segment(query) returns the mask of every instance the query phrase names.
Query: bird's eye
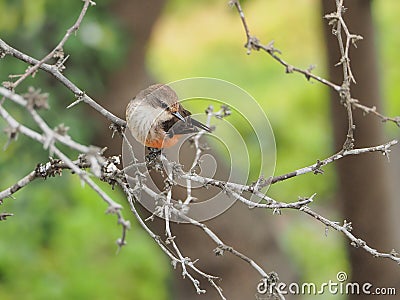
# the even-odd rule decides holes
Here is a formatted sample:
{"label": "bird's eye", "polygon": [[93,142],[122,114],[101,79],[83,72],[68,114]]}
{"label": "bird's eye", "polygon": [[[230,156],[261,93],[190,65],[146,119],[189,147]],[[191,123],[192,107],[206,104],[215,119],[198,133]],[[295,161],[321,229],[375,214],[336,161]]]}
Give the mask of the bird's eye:
{"label": "bird's eye", "polygon": [[168,105],[163,101],[160,101],[160,106],[164,109],[169,110],[170,109]]}

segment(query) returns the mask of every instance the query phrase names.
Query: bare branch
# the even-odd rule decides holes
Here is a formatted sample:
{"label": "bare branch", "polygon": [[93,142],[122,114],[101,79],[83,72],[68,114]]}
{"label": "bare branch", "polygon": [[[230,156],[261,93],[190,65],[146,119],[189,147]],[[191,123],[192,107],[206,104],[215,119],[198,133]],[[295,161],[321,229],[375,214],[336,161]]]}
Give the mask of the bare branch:
{"label": "bare branch", "polygon": [[319,160],[314,164],[310,166],[302,168],[292,172],[285,174],[273,177],[270,181],[271,185],[272,184],[297,176],[313,172],[315,174],[319,174],[323,173],[322,167],[328,164],[336,161],[350,155],[356,155],[373,152],[380,152],[389,158],[390,148],[398,143],[397,139],[391,141],[381,145],[364,148],[361,148],[349,150],[343,150],[323,160]]}
{"label": "bare branch", "polygon": [[319,82],[332,88],[338,92],[341,90],[341,86],[334,83],[319,76],[315,75],[311,73],[312,68],[306,69],[301,69],[289,64],[278,55],[282,52],[274,47],[274,42],[272,41],[266,45],[261,44],[258,38],[250,34],[250,30],[248,25],[243,11],[239,0],[232,0],[228,3],[236,8],[238,12],[241,19],[246,36],[247,40],[244,46],[247,48],[247,54],[251,54],[251,50],[262,50],[269,54],[269,55],[283,66],[284,66],[286,73],[291,73],[296,72],[301,74],[305,76],[307,80],[313,79]]}
{"label": "bare branch", "polygon": [[[46,123],[37,113],[33,108],[28,106],[26,100],[19,96],[11,94],[10,99],[14,99],[16,103],[21,105],[30,112],[33,118],[38,125],[43,130],[44,134],[42,135],[20,124],[0,105],[0,115],[8,124],[12,128],[17,128],[18,132],[27,136],[39,142],[52,153],[59,157],[63,162],[67,166],[97,193],[108,205],[107,213],[117,214],[118,223],[122,226],[122,238],[118,240],[118,244],[121,248],[125,243],[126,232],[130,227],[130,223],[124,219],[121,212],[122,206],[111,199],[88,175],[85,171],[81,169],[61,151],[54,145],[53,138],[74,149],[82,151],[90,162],[90,166],[92,170],[98,170],[99,173],[94,172],[97,177],[102,178],[101,168],[108,162],[102,155],[99,149],[91,147],[84,146],[77,143],[71,139],[56,133],[54,130],[50,129]],[[39,175],[31,173],[11,187],[1,192],[1,195],[6,197],[11,195],[17,190],[31,182]],[[0,88],[0,92],[8,91],[3,88]]]}
{"label": "bare branch", "polygon": [[[54,77],[61,83],[74,93],[75,97],[78,99],[76,103],[84,102],[90,106],[101,114],[113,123],[120,127],[125,128],[125,121],[116,116],[104,108],[91,98],[83,91],[80,89],[60,72],[57,67],[45,63],[41,63],[39,67],[41,69],[52,75]],[[1,39],[0,40],[0,51],[13,56],[20,60],[25,62],[31,65],[37,65],[39,61],[17,50],[10,46]]]}
{"label": "bare branch", "polygon": [[351,223],[344,221],[343,225],[341,225],[337,222],[333,222],[311,210],[310,208],[305,206],[301,210],[305,213],[313,217],[325,225],[343,233],[351,242],[351,245],[357,248],[361,248],[375,257],[390,259],[400,264],[400,257],[394,253],[386,253],[380,252],[366,244],[368,243],[356,237],[351,233],[352,227]]}
{"label": "bare branch", "polygon": [[352,106],[361,110],[365,113],[363,114],[373,114],[380,118],[383,121],[381,122],[385,122],[389,121],[395,123],[399,128],[400,126],[400,116],[392,117],[388,117],[378,112],[375,106],[371,107],[366,107],[368,106],[362,105],[359,101],[359,100],[351,98],[350,102]]}
{"label": "bare branch", "polygon": [[[76,21],[73,26],[68,29],[66,33],[62,39],[55,48],[51,51],[41,60],[28,69],[20,78],[11,85],[11,89],[13,90],[24,80],[29,76],[35,73],[41,66],[45,62],[54,57],[60,56],[60,52],[63,53],[63,47],[71,35],[77,31],[86,13],[89,6],[91,5],[95,5],[95,2],[88,0],[84,0],[84,5]],[[58,64],[57,67],[62,72],[62,67],[65,60],[61,60],[61,63]],[[61,59],[63,59],[64,55],[62,53]]]}

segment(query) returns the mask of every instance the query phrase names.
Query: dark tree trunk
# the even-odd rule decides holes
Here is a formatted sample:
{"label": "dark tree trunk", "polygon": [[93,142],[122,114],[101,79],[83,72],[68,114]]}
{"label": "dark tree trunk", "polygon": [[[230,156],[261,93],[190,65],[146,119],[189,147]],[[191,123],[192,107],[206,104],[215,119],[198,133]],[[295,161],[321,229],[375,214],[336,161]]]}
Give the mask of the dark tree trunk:
{"label": "dark tree trunk", "polygon": [[[123,119],[125,119],[125,108],[129,101],[142,89],[154,83],[154,79],[150,78],[146,68],[145,61],[146,51],[153,27],[155,23],[161,14],[167,0],[141,0],[129,1],[120,0],[110,3],[110,8],[121,22],[130,35],[130,38],[125,41],[128,45],[129,49],[122,68],[110,74],[104,74],[108,77],[107,88],[108,93],[104,95],[99,95],[98,98],[104,107]],[[98,130],[99,134],[94,138],[97,145],[107,145],[109,150],[108,155],[120,154],[122,141],[118,136],[111,140],[111,132],[108,128],[109,124],[105,124]],[[99,124],[105,123],[102,117],[97,114],[94,116],[99,118]]]}
{"label": "dark tree trunk", "polygon": [[[342,207],[344,219],[353,222],[354,234],[369,243],[372,247],[385,252],[390,252],[395,245],[393,223],[390,219],[390,206],[391,198],[387,159],[379,154],[370,154],[349,158],[338,162],[337,167],[339,182],[338,197]],[[348,9],[344,16],[350,32],[362,35],[364,39],[358,43],[358,48],[352,47],[350,55],[352,69],[357,83],[351,86],[352,97],[360,100],[366,106],[376,106],[380,111],[382,104],[380,85],[380,79],[374,35],[373,21],[371,14],[371,0],[353,0],[344,2]],[[361,249],[356,249],[349,245],[349,252],[352,272],[350,281],[357,282],[370,282],[376,286],[400,286],[400,268],[392,261],[375,258]],[[361,147],[380,144],[384,142],[383,126],[380,121],[371,116],[363,116],[360,111],[354,111],[354,117],[356,126],[355,137],[355,147]],[[340,149],[346,137],[347,123],[346,113],[336,92],[331,91],[331,101],[332,119],[334,127],[334,137],[336,149]],[[340,60],[337,38],[331,33],[331,29],[325,21],[324,28],[327,48],[330,79],[339,85],[343,81],[342,68],[333,66]],[[321,0],[324,14],[329,13],[336,10],[335,1],[329,0]],[[352,295],[349,299],[365,299],[363,295]],[[367,299],[382,299],[381,296],[371,296]]]}

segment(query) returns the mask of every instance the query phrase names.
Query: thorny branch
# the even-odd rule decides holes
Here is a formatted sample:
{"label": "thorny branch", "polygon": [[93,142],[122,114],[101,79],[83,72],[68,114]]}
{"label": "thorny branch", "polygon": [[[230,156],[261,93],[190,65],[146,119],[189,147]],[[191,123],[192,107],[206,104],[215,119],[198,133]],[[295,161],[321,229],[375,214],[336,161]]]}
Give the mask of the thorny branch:
{"label": "thorny branch", "polygon": [[[351,233],[352,224],[344,220],[343,224],[331,221],[312,210],[309,206],[314,201],[315,195],[292,202],[280,202],[266,195],[263,188],[291,178],[309,173],[319,174],[323,172],[322,167],[350,155],[359,155],[364,153],[379,152],[388,157],[390,150],[398,141],[394,140],[381,145],[364,148],[354,148],[352,108],[360,109],[365,113],[371,113],[386,121],[391,121],[400,126],[400,117],[390,118],[378,113],[375,107],[370,108],[360,104],[358,100],[351,98],[350,85],[356,81],[351,71],[349,55],[350,45],[361,39],[358,35],[351,34],[346,25],[342,16],[344,12],[343,0],[336,0],[337,11],[326,16],[333,28],[333,32],[337,37],[342,57],[339,63],[343,68],[343,83],[339,85],[313,74],[312,67],[304,70],[291,65],[280,57],[280,51],[274,47],[273,41],[264,46],[256,37],[251,35],[244,13],[238,0],[229,1],[239,13],[245,32],[247,40],[245,45],[249,53],[253,50],[263,50],[285,67],[287,73],[297,72],[304,75],[307,80],[313,79],[332,88],[339,93],[348,113],[349,126],[346,142],[342,150],[323,160],[319,160],[314,164],[289,173],[269,178],[259,178],[254,184],[246,185],[223,181],[198,175],[195,171],[204,148],[199,141],[204,133],[201,131],[191,139],[196,152],[192,165],[187,173],[174,162],[168,161],[163,155],[154,158],[162,161],[166,167],[166,178],[164,191],[160,194],[149,188],[143,179],[146,175],[141,172],[139,168],[146,164],[137,161],[131,148],[132,163],[129,167],[135,169],[134,185],[128,184],[124,168],[119,168],[119,157],[106,157],[103,149],[78,143],[67,134],[67,128],[63,125],[52,130],[36,110],[47,107],[47,96],[32,88],[23,97],[15,92],[15,88],[26,78],[40,69],[52,75],[61,83],[74,93],[77,99],[69,108],[83,101],[109,120],[126,140],[123,130],[126,122],[102,107],[62,74],[65,58],[62,48],[72,34],[77,31],[90,5],[94,5],[94,1],[86,0],[76,22],[52,51],[39,61],[15,49],[0,39],[0,54],[10,55],[32,66],[17,81],[2,83],[6,88],[0,88],[0,93],[3,97],[0,102],[0,116],[9,124],[5,130],[10,142],[15,141],[20,133],[42,144],[44,148],[58,158],[50,158],[47,163],[39,164],[28,174],[11,186],[0,192],[0,205],[7,197],[13,197],[15,193],[37,179],[58,176],[65,170],[70,170],[93,189],[108,205],[107,213],[117,214],[118,223],[122,226],[122,236],[117,242],[119,248],[125,245],[127,231],[131,225],[123,217],[121,212],[122,206],[113,200],[90,178],[91,174],[113,186],[118,185],[125,194],[131,211],[139,223],[171,260],[174,267],[181,266],[182,276],[189,279],[199,294],[206,292],[201,288],[197,276],[206,279],[217,292],[222,300],[226,298],[217,282],[219,278],[206,273],[196,266],[196,261],[184,255],[179,247],[177,237],[173,235],[170,225],[170,218],[174,215],[199,228],[216,244],[215,255],[223,255],[226,251],[246,262],[265,279],[275,278],[252,259],[224,242],[217,234],[204,224],[187,216],[185,207],[192,201],[192,182],[201,183],[204,187],[212,186],[217,188],[251,208],[267,208],[278,214],[284,209],[294,209],[311,216],[326,226],[341,232],[348,238],[353,246],[362,248],[373,256],[390,259],[400,264],[400,258],[395,251],[388,253],[379,252]],[[150,195],[159,205],[150,220],[156,216],[165,218],[165,240],[152,232],[137,212],[135,205],[140,196],[140,191]],[[15,119],[2,105],[7,99],[27,110],[40,130],[36,131],[27,127]],[[185,180],[187,184],[185,201],[177,204],[172,199],[172,187],[178,178]],[[210,106],[207,111],[209,125],[212,117],[223,118],[231,113],[226,106],[216,112]],[[71,159],[58,148],[59,143],[77,151],[78,159]],[[248,200],[243,193],[250,193],[259,199],[258,203]],[[13,213],[0,213],[0,220],[4,220]],[[276,289],[273,294],[281,300],[285,297]],[[49,59],[59,58],[55,64],[48,64]],[[146,165],[148,169],[154,168],[154,163]],[[345,34],[345,42],[341,34]]]}
{"label": "thorny branch", "polygon": [[[109,196],[91,179],[87,173],[81,169],[66,155],[56,147],[53,139],[55,139],[72,149],[78,148],[81,152],[81,159],[85,158],[90,164],[93,174],[100,178],[102,175],[100,171],[103,168],[110,169],[109,161],[105,160],[102,151],[94,147],[83,146],[70,139],[66,139],[50,129],[43,119],[34,111],[32,107],[24,106],[31,114],[36,122],[45,133],[41,134],[22,125],[17,121],[0,105],[0,115],[7,123],[10,128],[16,128],[18,132],[27,136],[32,139],[41,143],[45,149],[49,149],[50,153],[56,154],[64,165],[65,165],[81,178],[81,180],[90,186],[108,205],[107,213],[117,214],[118,224],[122,225],[122,237],[118,241],[118,245],[121,246],[125,243],[126,232],[130,226],[129,222],[124,219],[121,211],[122,206],[116,202]],[[63,168],[58,168],[59,171],[54,172],[51,163],[46,167],[39,167],[12,186],[4,191],[0,192],[0,204],[4,198],[10,196],[23,187],[38,177],[47,177],[58,172]],[[4,88],[0,88],[0,94],[4,93]],[[53,170],[50,174],[48,170]]]}
{"label": "thorny branch", "polygon": [[[351,102],[351,92],[350,90],[352,82],[355,83],[355,80],[351,70],[349,54],[350,40],[355,47],[356,41],[361,40],[362,36],[351,34],[348,29],[342,16],[345,11],[345,7],[343,5],[343,0],[336,0],[337,12],[325,15],[325,18],[329,20],[329,23],[332,27],[332,33],[337,37],[339,48],[341,55],[340,61],[336,65],[342,65],[343,71],[343,81],[339,95],[342,103],[346,109],[348,121],[348,129],[346,139],[343,146],[343,150],[351,150],[354,146],[354,132],[355,128]],[[346,43],[343,42],[342,31],[344,31],[346,38]]]}
{"label": "thorny branch", "polygon": [[[71,81],[61,73],[57,66],[43,63],[38,67],[47,72],[57,79],[61,83],[74,93],[77,100],[67,107],[70,108],[78,103],[83,102],[87,104],[97,111],[105,117],[110,121],[117,126],[124,128],[125,126],[125,121],[119,118],[110,112],[105,109],[101,106],[84,92],[84,91],[80,89]],[[29,56],[8,45],[7,43],[0,39],[0,52],[5,53],[5,55],[11,55],[22,61],[23,61],[31,65],[36,65],[41,62]],[[7,81],[2,84],[7,88],[11,87]]]}
{"label": "thorny branch", "polygon": [[[318,174],[323,172],[321,167],[348,155],[357,155],[362,153],[379,151],[384,155],[388,157],[390,151],[390,147],[398,143],[395,139],[383,145],[373,147],[358,149],[354,149],[354,133],[355,127],[353,116],[352,108],[356,108],[361,110],[366,114],[371,113],[382,119],[383,122],[390,121],[400,127],[400,117],[387,117],[376,111],[376,107],[367,107],[351,97],[351,84],[356,82],[351,69],[349,54],[351,44],[356,47],[356,42],[363,39],[361,35],[353,34],[349,31],[343,18],[343,14],[346,10],[343,4],[344,0],[335,0],[337,11],[324,16],[332,27],[332,32],[337,38],[341,55],[341,59],[337,65],[342,65],[343,71],[343,83],[339,85],[318,76],[312,74],[313,66],[305,70],[292,66],[280,57],[281,51],[275,48],[273,41],[266,45],[261,44],[257,37],[252,36],[239,0],[230,0],[229,4],[235,7],[239,14],[247,39],[245,46],[249,55],[252,50],[263,50],[285,67],[287,73],[297,72],[304,75],[307,80],[313,79],[333,89],[339,93],[342,103],[346,109],[348,120],[348,128],[346,140],[341,151],[322,161],[318,160],[316,164],[282,175],[271,178],[266,181],[263,185],[269,185],[278,182],[300,175],[311,172]],[[370,247],[363,241],[354,237],[351,233],[351,223],[345,223],[342,227],[335,222],[330,221],[314,212],[310,210],[308,206],[304,204],[300,210],[314,217],[325,225],[333,228],[344,233],[350,240],[352,245],[356,247],[362,247],[364,250],[377,257],[389,258],[400,263],[400,259],[396,253],[381,253]],[[345,43],[342,35],[343,31],[346,39]]]}
{"label": "thorny branch", "polygon": [[[342,15],[345,10],[343,6],[343,0],[337,2],[338,7],[336,12],[326,15],[325,17],[333,27],[333,33],[342,41],[339,42],[342,54],[339,65],[343,65],[344,72],[344,82],[341,84],[337,84],[312,73],[315,67],[312,65],[306,69],[302,69],[294,66],[280,57],[281,51],[274,46],[274,41],[272,41],[267,44],[262,44],[259,39],[251,34],[245,15],[239,0],[230,0],[229,2],[230,6],[235,7],[238,12],[245,32],[246,38],[245,48],[247,49],[247,54],[250,54],[252,50],[263,50],[284,67],[286,73],[298,73],[304,75],[307,80],[313,79],[335,90],[341,97],[344,106],[346,105],[346,101],[344,101],[348,95],[351,82],[356,82],[351,71],[349,55],[350,43],[356,47],[356,42],[362,40],[362,36],[350,33],[346,25]],[[391,121],[400,127],[400,117],[396,117],[390,118],[376,112],[376,108],[371,108],[361,104],[357,101],[357,105],[354,105],[355,101],[354,99],[349,98],[349,103],[353,104],[353,107],[360,109],[365,112],[372,112],[383,120],[386,121]],[[349,128],[348,133],[349,137],[346,146],[350,146],[350,141],[354,128],[350,125],[353,122],[349,122]],[[346,37],[346,45],[343,45],[342,33],[340,29],[344,29]],[[347,102],[347,112],[349,113],[348,107],[350,107]]]}
{"label": "thorny branch", "polygon": [[[59,58],[55,66],[56,66],[61,73],[64,68],[65,70],[64,64],[68,57],[64,57],[63,48],[64,44],[66,43],[70,36],[78,30],[81,23],[86,13],[88,8],[91,4],[93,7],[96,3],[90,0],[85,0],[84,5],[76,21],[71,28],[68,29],[66,33],[62,39],[55,48],[51,51],[41,60],[28,69],[22,76],[20,76],[18,80],[10,84],[10,89],[14,90],[18,85],[30,75],[34,75],[37,70],[41,67],[41,65],[52,58]],[[16,75],[11,76],[16,78]]]}

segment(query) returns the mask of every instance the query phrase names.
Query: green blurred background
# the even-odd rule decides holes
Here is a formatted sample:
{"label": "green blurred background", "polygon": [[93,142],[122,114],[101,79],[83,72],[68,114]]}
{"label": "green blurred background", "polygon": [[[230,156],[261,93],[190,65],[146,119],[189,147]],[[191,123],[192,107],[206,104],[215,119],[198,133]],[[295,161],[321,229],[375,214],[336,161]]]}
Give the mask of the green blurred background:
{"label": "green blurred background", "polygon": [[[37,181],[15,194],[15,199],[6,199],[0,210],[12,212],[15,216],[0,224],[0,299],[169,299],[170,276],[173,271],[165,256],[131,218],[123,197],[104,184],[104,189],[126,207],[124,215],[132,220],[132,229],[128,234],[128,245],[117,255],[115,241],[121,232],[115,218],[104,214],[106,206],[88,187],[82,187],[78,179],[64,171],[62,178],[51,178]],[[329,111],[328,90],[319,83],[306,81],[301,75],[285,74],[284,69],[265,54],[253,52],[249,57],[243,47],[245,39],[238,14],[227,6],[227,1],[196,1],[168,0],[153,29],[146,53],[146,68],[156,82],[168,82],[184,78],[202,76],[220,78],[238,85],[253,95],[263,108],[273,127],[277,146],[276,174],[285,173],[312,163],[333,153],[332,131]],[[128,54],[127,43],[136,43],[128,29],[109,8],[113,6],[112,0],[100,0],[88,12],[76,37],[69,38],[64,51],[71,55],[64,73],[90,95],[101,98],[107,90],[107,75],[122,67]],[[318,1],[306,0],[290,1],[290,10],[286,1],[255,1],[245,1],[244,6],[251,30],[266,43],[273,39],[277,48],[283,51],[283,57],[293,65],[304,68],[314,63],[318,75],[327,76],[322,33],[322,18]],[[75,20],[83,3],[78,0],[18,0],[0,0],[0,35],[7,43],[37,58],[41,58],[54,47],[66,30]],[[279,223],[279,243],[303,281],[319,283],[334,280],[338,270],[349,271],[343,236],[330,230],[326,238],[324,226],[312,220],[306,220],[295,213],[288,213],[292,221]],[[374,8],[386,114],[393,115],[400,111],[400,91],[396,83],[400,70],[395,64],[400,46],[397,22],[400,2],[392,1],[374,1]],[[96,120],[87,118],[87,111],[81,106],[72,110],[63,109],[75,99],[67,89],[51,80],[47,74],[40,73],[26,81],[16,90],[22,94],[31,84],[49,93],[51,110],[40,112],[52,127],[64,123],[71,128],[69,134],[82,143],[93,143],[93,132],[101,129]],[[334,201],[336,180],[334,166],[327,166],[323,176],[308,175],[271,187],[269,195],[283,201],[294,201],[300,196],[318,195],[317,210],[333,219],[341,219]],[[1,189],[6,188],[35,168],[37,162],[46,162],[49,154],[27,138],[21,136],[0,154]],[[22,74],[27,66],[8,56],[0,61],[0,80],[6,82],[8,74]],[[26,113],[6,103],[6,107],[23,123],[34,126]],[[389,136],[394,136],[396,132],[394,126],[384,126]],[[0,145],[6,144],[6,135],[0,135]],[[0,120],[1,129],[5,127],[4,121]],[[340,296],[330,296],[335,299],[345,299]]]}

